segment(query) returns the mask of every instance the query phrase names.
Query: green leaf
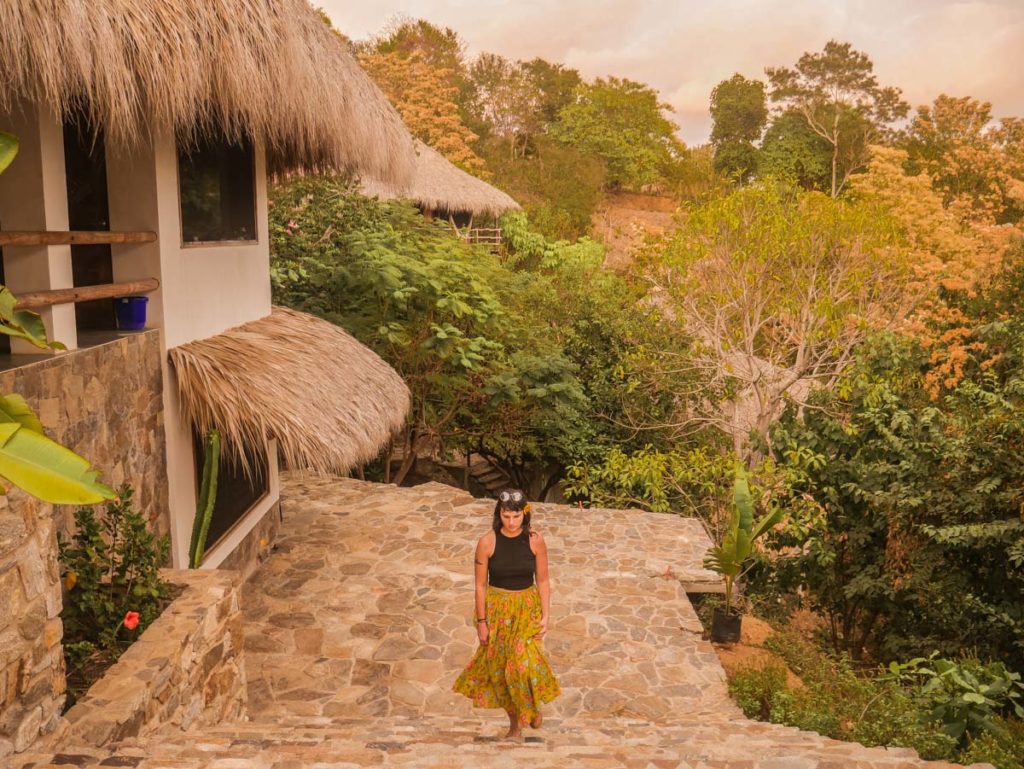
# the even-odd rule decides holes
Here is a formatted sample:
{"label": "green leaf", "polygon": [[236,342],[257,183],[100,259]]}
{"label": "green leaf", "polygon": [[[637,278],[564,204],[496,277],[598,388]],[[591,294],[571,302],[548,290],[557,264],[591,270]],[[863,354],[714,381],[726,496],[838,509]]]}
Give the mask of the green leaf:
{"label": "green leaf", "polygon": [[14,422],[37,432],[45,434],[43,427],[36,415],[22,396],[17,394],[11,394],[4,396],[0,395],[0,422]]}
{"label": "green leaf", "polygon": [[14,135],[4,132],[0,132],[0,174],[11,164],[17,154],[19,146],[19,140]]}
{"label": "green leaf", "polygon": [[0,475],[38,499],[55,504],[94,504],[117,497],[113,490],[97,480],[97,471],[91,470],[89,461],[40,433],[13,422],[0,423]]}

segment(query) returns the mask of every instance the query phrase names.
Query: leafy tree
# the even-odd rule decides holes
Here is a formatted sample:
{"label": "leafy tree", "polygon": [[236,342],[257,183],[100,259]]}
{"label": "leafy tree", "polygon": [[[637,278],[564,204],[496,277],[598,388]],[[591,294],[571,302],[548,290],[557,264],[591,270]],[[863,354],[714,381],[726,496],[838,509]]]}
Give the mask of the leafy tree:
{"label": "leafy tree", "polygon": [[802,467],[808,481],[793,488],[793,522],[775,544],[787,555],[775,561],[776,576],[791,589],[802,588],[829,620],[834,643],[859,658],[867,651],[882,659],[900,659],[933,651],[953,656],[966,647],[1019,668],[1024,644],[1024,528],[1019,514],[1024,500],[1024,471],[1019,460],[1024,435],[1021,402],[1024,350],[1020,315],[1008,321],[980,326],[975,331],[1003,353],[998,363],[984,370],[978,365],[948,396],[936,403],[925,393],[920,372],[927,366],[927,353],[910,340],[884,336],[870,340],[839,387],[818,392],[801,415],[792,409],[772,432],[779,460]]}
{"label": "leafy tree", "polygon": [[496,185],[505,190],[524,207],[532,227],[553,240],[574,240],[588,232],[594,210],[601,200],[605,177],[604,166],[597,158],[583,155],[573,147],[562,144],[540,134],[530,139],[525,156],[513,157],[510,140],[492,139],[481,143],[479,150]]}
{"label": "leafy tree", "polygon": [[697,371],[691,393],[676,392],[680,405],[677,419],[680,425],[715,425],[732,437],[737,455],[748,456],[751,431],[763,440],[788,398],[802,399],[810,389],[833,382],[850,362],[855,349],[870,327],[892,323],[907,310],[904,286],[909,267],[882,209],[868,204],[847,203],[777,185],[757,185],[690,208],[676,231],[641,254],[637,267],[650,282],[666,316],[679,324],[695,340],[692,355],[687,364]]}
{"label": "leafy tree", "polygon": [[446,27],[442,28],[424,19],[413,19],[403,15],[398,15],[390,20],[382,33],[373,38],[362,46],[362,53],[395,54],[406,59],[415,57],[434,69],[445,71],[452,84],[458,86],[465,73],[465,44],[453,29]]}
{"label": "leafy tree", "polygon": [[875,201],[886,209],[910,252],[912,275],[906,289],[916,303],[907,329],[930,353],[930,367],[924,378],[927,391],[936,399],[943,390],[954,388],[962,377],[971,352],[966,345],[977,348],[982,344],[971,331],[977,321],[960,299],[977,295],[999,271],[1014,241],[1005,228],[991,228],[961,217],[955,209],[944,205],[942,190],[936,188],[927,172],[911,175],[906,172],[907,152],[893,148],[874,147],[866,172],[855,177],[850,186],[850,197]]}
{"label": "leafy tree", "polygon": [[341,179],[295,177],[274,189],[271,209],[272,281],[276,301],[317,314],[344,327],[388,361],[402,375],[413,395],[413,411],[401,438],[404,459],[393,480],[400,483],[421,451],[443,453],[454,448],[480,449],[493,456],[527,488],[541,489],[567,460],[563,453],[575,448],[587,408],[573,361],[566,356],[542,309],[548,297],[546,283],[531,273],[512,270],[490,251],[466,245],[440,223],[426,221],[412,206],[368,200],[352,193]]}
{"label": "leafy tree", "polygon": [[463,122],[458,103],[458,87],[451,82],[451,71],[429,64],[418,51],[406,56],[397,51],[362,53],[360,62],[397,109],[406,125],[414,135],[437,150],[453,163],[468,171],[480,171],[484,164],[471,146],[477,137]]}
{"label": "leafy tree", "polygon": [[748,80],[738,73],[716,85],[711,94],[710,110],[713,122],[710,140],[715,150],[715,170],[739,181],[748,181],[757,170],[757,150],[755,144],[760,138],[768,118],[768,113],[764,82],[756,80]]}
{"label": "leafy tree", "polygon": [[562,64],[549,62],[539,57],[526,62],[521,65],[529,77],[537,94],[538,105],[538,116],[545,128],[555,123],[561,110],[573,101],[576,91],[582,83],[579,72]]}
{"label": "leafy tree", "polygon": [[587,154],[600,158],[605,165],[608,183],[613,186],[637,189],[665,181],[670,166],[677,162],[685,147],[675,136],[676,125],[663,115],[671,107],[658,101],[657,92],[646,86],[629,80],[612,77],[579,86],[575,101],[562,109],[557,122],[551,128],[551,136]]}
{"label": "leafy tree", "polygon": [[930,106],[920,106],[907,131],[908,170],[912,173],[927,172],[943,198],[944,204],[951,207],[963,218],[983,222],[1018,222],[1024,210],[1024,159],[1020,148],[1024,145],[1019,121],[1007,118],[999,127],[992,127],[991,104],[967,97],[957,98],[942,94]]}
{"label": "leafy tree", "polygon": [[834,198],[839,195],[850,175],[861,168],[867,162],[869,145],[876,142],[890,124],[906,116],[910,106],[901,99],[899,88],[881,87],[873,73],[873,64],[867,55],[853,49],[850,44],[830,40],[821,53],[804,53],[794,67],[765,68],[771,87],[770,100],[799,113],[814,133],[826,141],[831,149],[829,194]]}
{"label": "leafy tree", "polygon": [[777,115],[772,121],[764,135],[757,161],[759,174],[763,177],[770,177],[797,185],[806,190],[828,190],[830,182],[832,149],[826,140],[813,131],[802,114],[793,110],[786,110]]}
{"label": "leafy tree", "polygon": [[476,118],[490,129],[493,134],[505,140],[510,149],[510,154],[513,159],[525,153],[528,139],[541,129],[539,95],[529,74],[521,63],[513,62],[495,54],[483,53],[475,60],[470,68],[470,79],[473,95],[471,110]]}

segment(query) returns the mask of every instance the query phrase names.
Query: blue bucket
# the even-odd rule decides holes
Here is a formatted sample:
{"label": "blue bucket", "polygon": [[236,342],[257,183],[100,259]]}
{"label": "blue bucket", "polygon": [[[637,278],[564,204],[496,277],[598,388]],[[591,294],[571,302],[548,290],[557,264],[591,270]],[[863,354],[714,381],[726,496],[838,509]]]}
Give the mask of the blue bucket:
{"label": "blue bucket", "polygon": [[115,299],[115,311],[118,330],[126,331],[136,331],[145,329],[146,319],[146,308],[149,297],[141,296],[130,296]]}

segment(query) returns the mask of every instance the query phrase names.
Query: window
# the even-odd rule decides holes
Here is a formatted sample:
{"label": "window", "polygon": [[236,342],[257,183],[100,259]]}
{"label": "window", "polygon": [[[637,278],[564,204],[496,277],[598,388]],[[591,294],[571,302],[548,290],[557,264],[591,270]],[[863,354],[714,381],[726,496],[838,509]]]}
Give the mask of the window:
{"label": "window", "polygon": [[188,148],[179,147],[178,165],[183,244],[234,241],[252,242],[256,240],[255,168],[253,147],[248,139],[235,144],[224,139],[216,140],[205,139]]}
{"label": "window", "polygon": [[[216,498],[205,547],[207,552],[269,492],[269,470],[267,453],[262,446],[258,448],[247,446],[245,450],[250,470],[246,472],[238,460],[228,456],[222,444]],[[197,433],[193,430],[193,447],[196,465],[196,489],[198,494],[205,462],[205,443]]]}

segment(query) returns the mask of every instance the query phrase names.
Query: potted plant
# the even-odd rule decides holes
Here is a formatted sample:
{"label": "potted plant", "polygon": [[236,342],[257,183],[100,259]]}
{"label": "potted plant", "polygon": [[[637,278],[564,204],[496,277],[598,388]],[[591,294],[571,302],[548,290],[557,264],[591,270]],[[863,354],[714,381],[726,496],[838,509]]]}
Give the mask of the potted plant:
{"label": "potted plant", "polygon": [[745,470],[737,463],[735,473],[733,510],[721,543],[709,551],[704,562],[705,567],[722,575],[725,581],[725,610],[714,608],[710,640],[723,643],[734,643],[739,640],[741,627],[741,616],[733,610],[733,597],[736,580],[741,576],[752,552],[754,541],[777,523],[783,514],[781,509],[774,510],[754,525],[754,505]]}

